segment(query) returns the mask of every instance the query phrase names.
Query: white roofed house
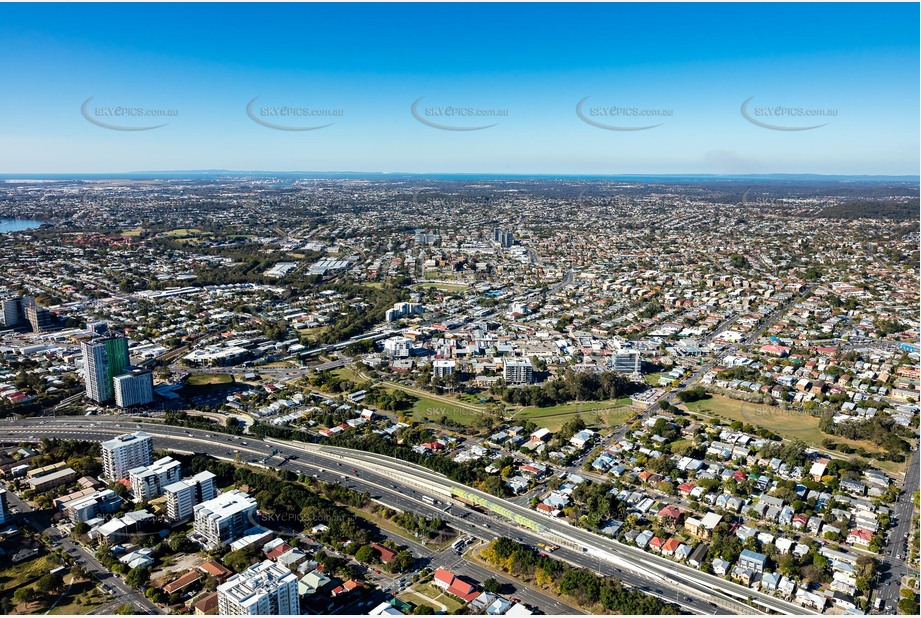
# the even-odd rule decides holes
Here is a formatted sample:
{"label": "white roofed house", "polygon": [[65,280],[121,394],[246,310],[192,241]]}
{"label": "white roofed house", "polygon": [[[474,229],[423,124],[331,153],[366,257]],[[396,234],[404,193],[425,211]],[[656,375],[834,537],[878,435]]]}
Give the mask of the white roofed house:
{"label": "white roofed house", "polygon": [[582,449],[594,439],[595,432],[589,429],[583,429],[570,438],[570,444],[578,448]]}

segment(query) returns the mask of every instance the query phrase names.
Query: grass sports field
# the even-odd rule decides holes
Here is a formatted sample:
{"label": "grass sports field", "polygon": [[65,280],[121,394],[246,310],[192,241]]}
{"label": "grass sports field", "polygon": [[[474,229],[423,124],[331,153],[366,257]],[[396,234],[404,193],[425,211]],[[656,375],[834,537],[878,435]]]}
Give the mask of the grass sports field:
{"label": "grass sports field", "polygon": [[[855,448],[861,447],[870,453],[878,452],[877,445],[867,441],[853,440],[837,436],[831,436],[820,431],[818,418],[796,410],[784,410],[778,407],[749,403],[732,399],[715,393],[711,398],[682,405],[690,412],[706,416],[713,416],[765,428],[779,435],[786,440],[800,440],[812,447],[821,450],[826,450],[822,444],[823,440],[831,440],[840,444],[847,444]],[[903,469],[904,465],[891,462],[877,462],[876,465],[889,472],[897,472]]]}

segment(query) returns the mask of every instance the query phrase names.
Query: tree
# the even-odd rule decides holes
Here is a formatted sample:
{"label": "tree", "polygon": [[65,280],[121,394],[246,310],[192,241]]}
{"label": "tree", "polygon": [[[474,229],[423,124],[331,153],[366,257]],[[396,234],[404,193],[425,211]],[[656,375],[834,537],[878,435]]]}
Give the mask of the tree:
{"label": "tree", "polygon": [[400,550],[390,563],[390,566],[394,572],[405,572],[411,569],[415,561],[411,553],[407,550]]}
{"label": "tree", "polygon": [[424,604],[419,605],[415,606],[412,612],[413,615],[431,615],[435,614],[435,610],[431,606]]}
{"label": "tree", "polygon": [[13,594],[13,600],[17,603],[29,603],[36,599],[36,591],[30,587],[18,587]]}
{"label": "tree", "polygon": [[918,596],[913,591],[906,589],[901,590],[902,597],[898,603],[898,608],[901,613],[907,615],[917,615],[919,612],[919,605]]}
{"label": "tree", "polygon": [[131,569],[125,577],[125,583],[132,587],[137,588],[146,585],[150,577],[150,570],[145,567],[138,567]]}
{"label": "tree", "polygon": [[58,574],[47,573],[37,580],[35,586],[36,591],[43,595],[49,595],[61,589],[63,585],[63,578]]}
{"label": "tree", "polygon": [[368,545],[362,545],[356,552],[354,556],[357,561],[367,564],[372,562],[375,558],[374,550]]}
{"label": "tree", "polygon": [[501,587],[501,583],[496,579],[491,577],[484,580],[483,585],[484,590],[491,593],[496,594],[500,593]]}

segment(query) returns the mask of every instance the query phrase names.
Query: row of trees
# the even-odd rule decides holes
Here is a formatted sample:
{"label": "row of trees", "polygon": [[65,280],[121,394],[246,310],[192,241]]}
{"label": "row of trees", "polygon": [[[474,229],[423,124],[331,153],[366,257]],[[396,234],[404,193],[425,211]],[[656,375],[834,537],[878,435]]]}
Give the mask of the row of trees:
{"label": "row of trees", "polygon": [[575,372],[567,368],[560,377],[542,384],[516,388],[501,386],[495,387],[497,393],[505,402],[519,405],[545,407],[575,401],[605,400],[619,398],[635,392],[637,386],[629,381],[621,374],[611,371],[598,373],[588,372]]}
{"label": "row of trees", "polygon": [[880,446],[885,452],[886,458],[898,457],[897,461],[903,461],[906,453],[910,452],[911,444],[902,437],[913,433],[910,429],[901,427],[889,416],[878,416],[862,421],[835,423],[830,416],[822,418],[819,424],[820,430],[826,434],[835,435],[854,440],[863,440]]}
{"label": "row of trees", "polygon": [[408,291],[391,281],[379,288],[348,282],[341,282],[325,286],[324,289],[336,291],[349,300],[344,313],[338,315],[336,321],[325,328],[316,337],[306,336],[302,337],[302,343],[309,347],[337,343],[367,331],[373,326],[383,320],[386,311],[392,307],[394,303],[405,300]]}
{"label": "row of trees", "polygon": [[619,579],[599,575],[587,569],[570,566],[548,556],[541,556],[532,548],[503,537],[493,541],[481,552],[481,556],[492,565],[514,576],[534,584],[540,588],[552,590],[555,594],[568,595],[582,608],[590,611],[599,607],[609,613],[658,615],[676,613],[675,608],[652,596],[647,595],[638,590],[625,588]]}
{"label": "row of trees", "polygon": [[355,434],[339,434],[328,439],[327,444],[356,449],[392,457],[422,466],[458,482],[466,484],[499,496],[505,495],[505,486],[500,477],[485,472],[486,462],[472,462],[457,463],[446,457],[432,456],[418,453],[409,446],[397,444],[377,434],[370,433],[361,435]]}

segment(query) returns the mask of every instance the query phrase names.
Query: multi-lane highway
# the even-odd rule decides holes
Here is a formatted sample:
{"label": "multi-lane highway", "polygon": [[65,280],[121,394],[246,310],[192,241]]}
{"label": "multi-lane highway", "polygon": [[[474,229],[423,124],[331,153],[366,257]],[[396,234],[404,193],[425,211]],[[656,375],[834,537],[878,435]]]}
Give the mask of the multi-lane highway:
{"label": "multi-lane highway", "polygon": [[[219,458],[261,462],[276,449],[278,455],[266,461],[269,467],[283,467],[325,480],[348,484],[366,492],[390,507],[443,518],[460,531],[482,540],[490,540],[500,535],[518,538],[531,545],[548,540],[546,531],[536,533],[490,514],[483,514],[456,503],[445,513],[444,507],[450,501],[443,496],[451,486],[464,487],[423,468],[364,452],[273,441],[269,443],[250,437],[240,437],[113,417],[75,418],[68,417],[46,418],[4,422],[0,427],[0,438],[13,441],[38,439],[44,436],[104,440],[120,433],[142,429],[154,436],[156,448],[208,454]],[[753,597],[783,613],[810,613],[802,608],[736,585],[564,523],[547,518],[546,526],[553,536],[569,540],[555,555],[559,558],[621,579],[628,585],[635,586],[695,613],[756,613],[751,609],[738,603],[732,597]],[[555,601],[532,590],[532,602],[550,613],[570,613],[571,609],[560,611],[554,607]],[[509,502],[507,506],[529,518],[540,517],[533,511]],[[440,498],[441,504],[434,506],[421,501],[422,494]]]}
{"label": "multi-lane highway", "polygon": [[[105,417],[83,418],[57,417],[10,423],[6,420],[0,424],[0,441],[27,441],[50,437],[103,441],[123,433],[142,429],[154,437],[156,449],[201,453],[227,460],[239,460],[275,468],[281,467],[328,482],[343,484],[360,491],[366,491],[380,502],[391,508],[446,520],[460,532],[481,540],[490,540],[502,531],[502,523],[495,519],[475,512],[454,515],[444,512],[444,503],[438,507],[422,502],[422,492],[399,487],[389,478],[369,473],[354,474],[349,467],[336,465],[330,461],[310,462],[306,454],[273,446],[250,436],[236,437],[220,433]],[[445,558],[456,568],[456,572],[482,580],[490,576],[515,589],[513,595],[549,614],[580,614],[578,610],[536,590],[517,585],[509,578],[490,573],[481,566],[462,558],[451,550],[438,552],[410,539],[409,544],[415,556],[435,566],[445,566]],[[158,609],[136,592],[132,596],[130,588],[116,577],[109,577],[106,582],[111,582],[125,602],[147,613]],[[106,569],[97,563],[91,554],[70,541],[65,541],[80,550],[84,566],[97,571],[101,577],[108,577]],[[279,452],[261,464],[274,448]]]}

